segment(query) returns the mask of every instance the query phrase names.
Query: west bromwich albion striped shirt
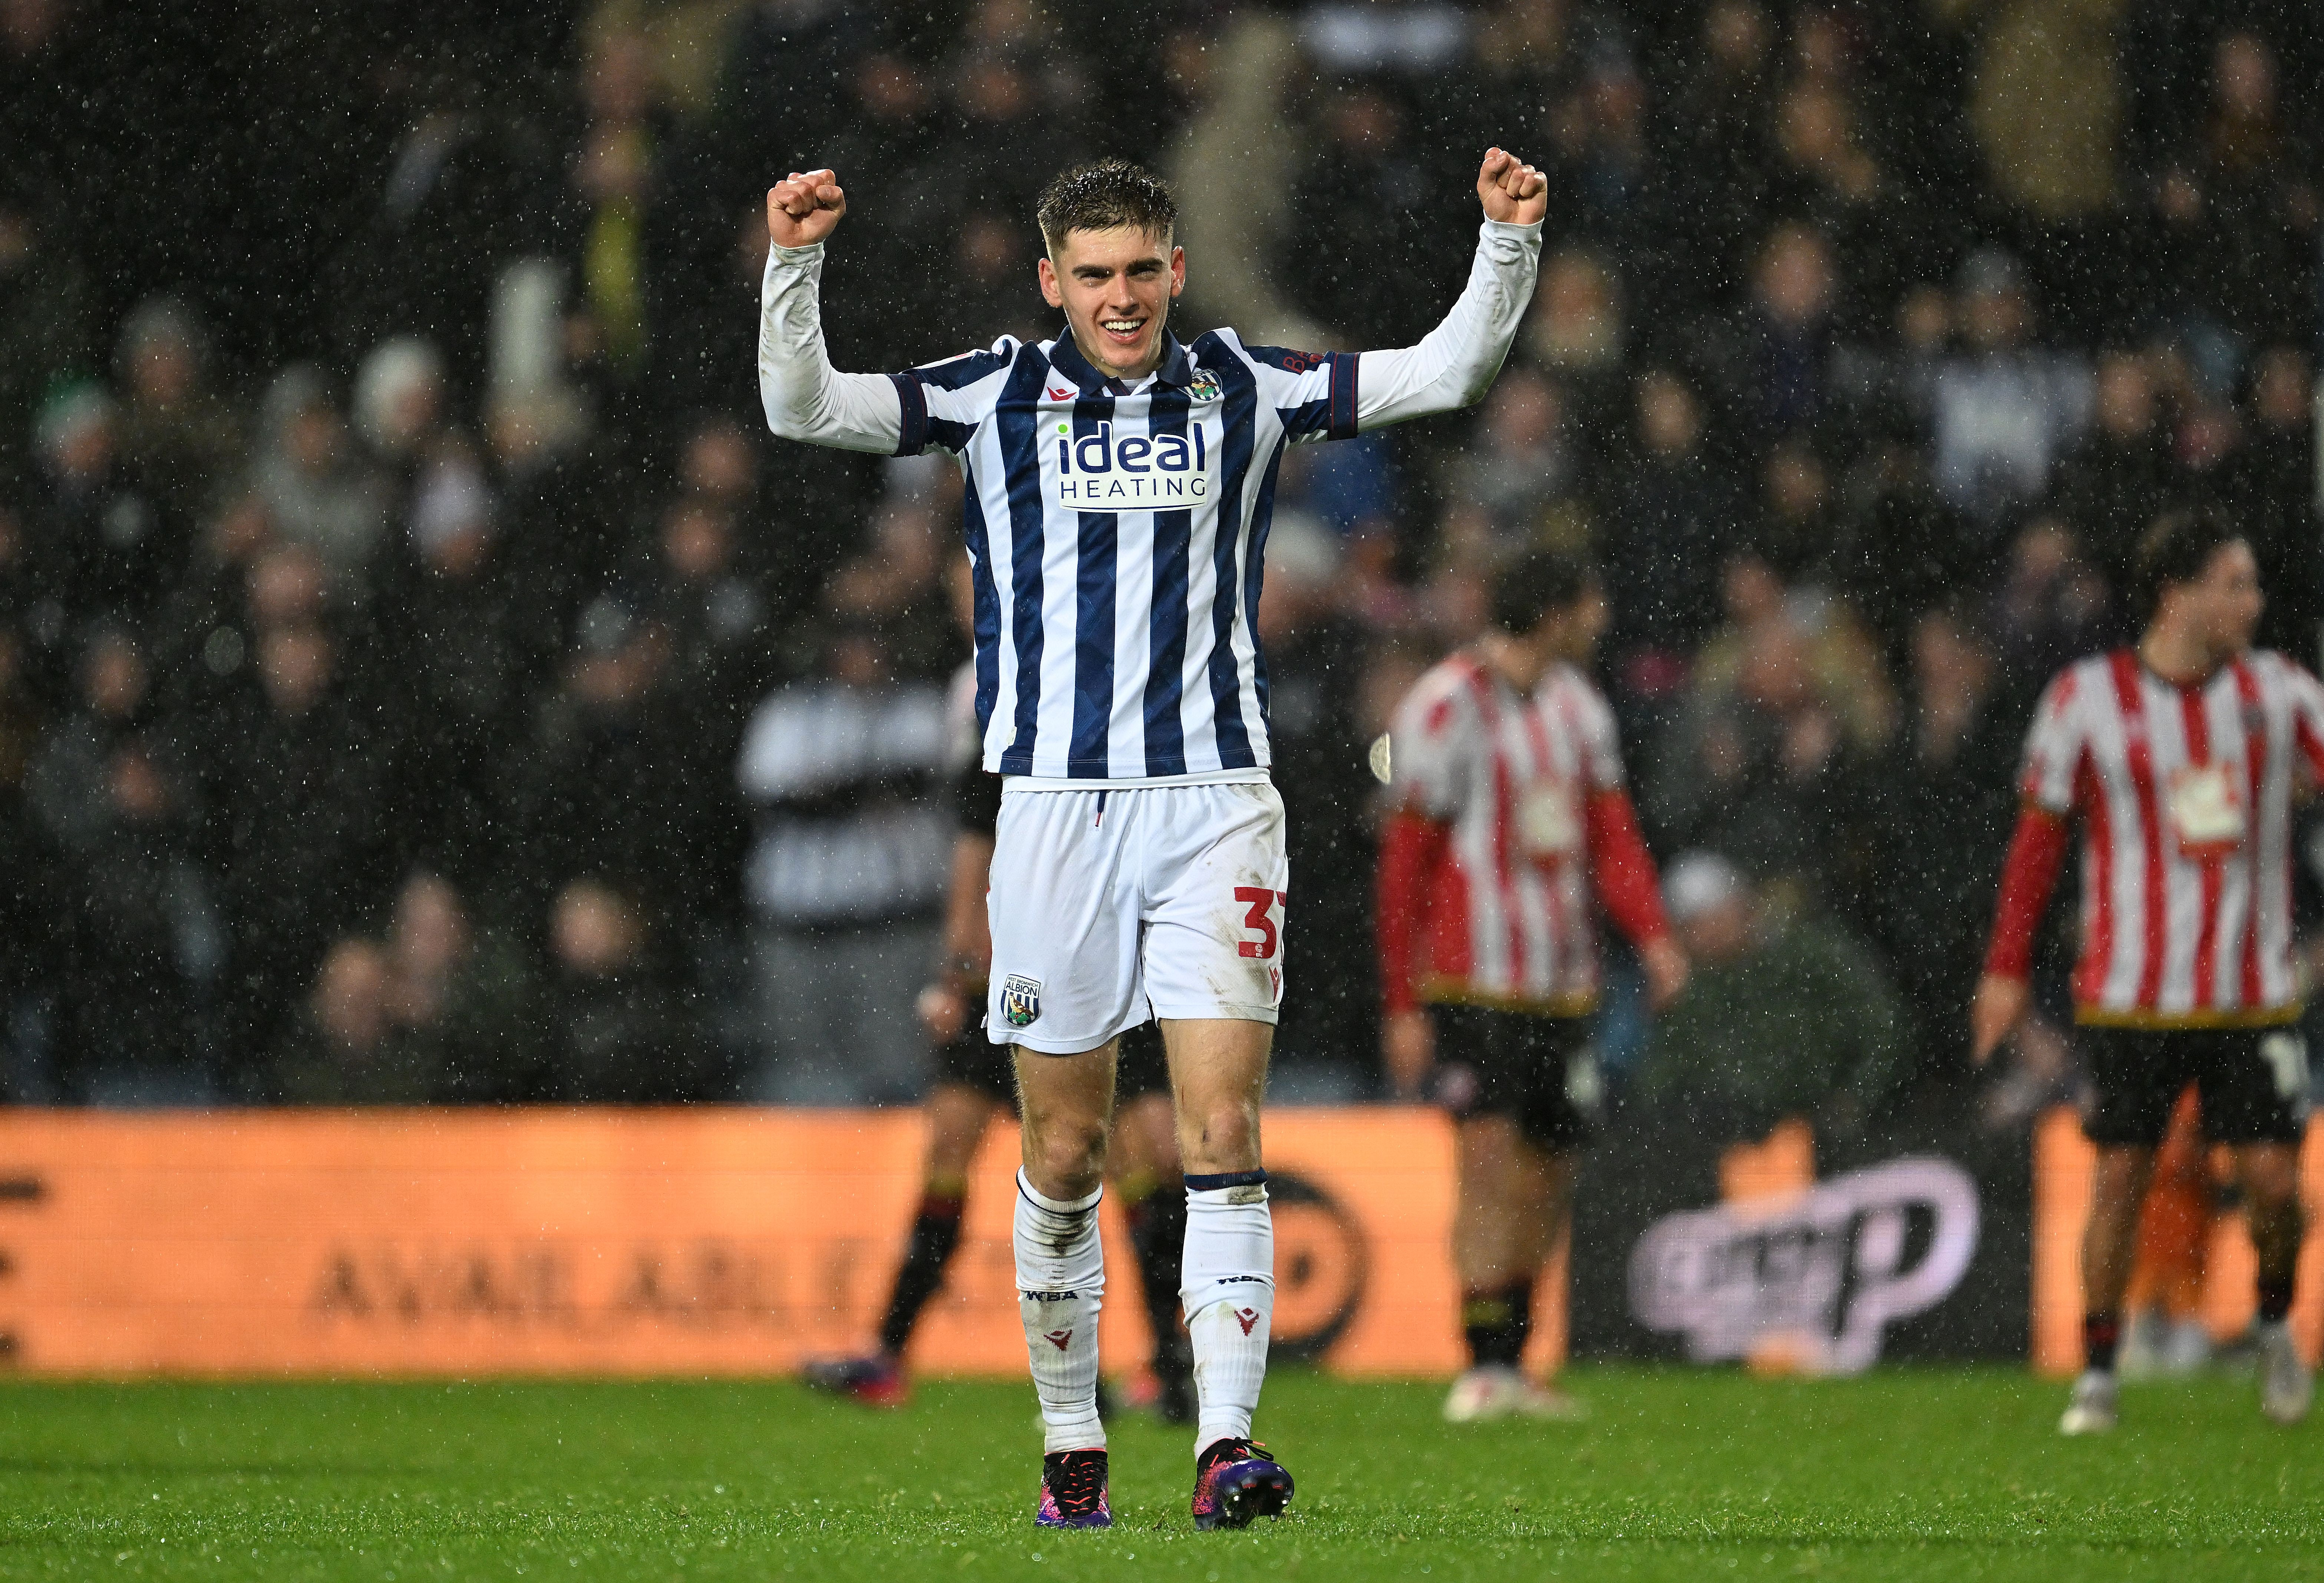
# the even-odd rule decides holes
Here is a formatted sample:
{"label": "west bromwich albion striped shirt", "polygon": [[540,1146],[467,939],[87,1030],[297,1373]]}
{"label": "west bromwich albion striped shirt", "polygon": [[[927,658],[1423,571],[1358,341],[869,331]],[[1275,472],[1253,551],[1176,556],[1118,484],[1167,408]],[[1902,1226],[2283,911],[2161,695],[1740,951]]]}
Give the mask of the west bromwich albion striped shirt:
{"label": "west bromwich albion striped shirt", "polygon": [[762,289],[760,367],[762,401],[776,435],[845,449],[907,455],[935,448],[954,456],[964,473],[964,534],[974,573],[975,708],[986,770],[1056,783],[1154,783],[1264,779],[1268,762],[1267,671],[1255,632],[1263,558],[1278,465],[1286,445],[1336,438],[1469,404],[1484,393],[1501,366],[1534,287],[1542,228],[1486,221],[1466,289],[1443,321],[1414,347],[1353,354],[1245,347],[1231,329],[1211,330],[1186,346],[1167,334],[1159,369],[1133,384],[1109,379],[1084,359],[1069,333],[1036,345],[1004,337],[989,349],[891,375],[842,375],[827,360],[816,300],[824,247],[770,248]]}

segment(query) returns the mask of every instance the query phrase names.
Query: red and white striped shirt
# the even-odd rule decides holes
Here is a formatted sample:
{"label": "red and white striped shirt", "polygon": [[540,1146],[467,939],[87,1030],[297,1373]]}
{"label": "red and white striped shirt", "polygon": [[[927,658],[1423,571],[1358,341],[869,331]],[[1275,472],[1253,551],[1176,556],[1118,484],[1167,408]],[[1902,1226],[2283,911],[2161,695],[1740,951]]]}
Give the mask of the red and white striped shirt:
{"label": "red and white striped shirt", "polygon": [[1421,1002],[1474,1002],[1556,1015],[1582,1014],[1594,1005],[1600,980],[1591,898],[1602,899],[1626,932],[1642,942],[1665,931],[1655,880],[1625,791],[1616,725],[1607,703],[1579,669],[1560,663],[1545,672],[1528,699],[1474,655],[1463,651],[1426,673],[1400,706],[1391,734],[1394,816],[1381,869],[1379,925],[1387,1003],[1391,1013]]}
{"label": "red and white striped shirt", "polygon": [[[2028,804],[2059,822],[2078,816],[2082,823],[2081,944],[2072,987],[2080,1022],[2164,1028],[2288,1023],[2300,1011],[2292,950],[2291,813],[2298,778],[2324,779],[2324,683],[2278,653],[2256,650],[2229,663],[2200,685],[2180,686],[2157,676],[2129,649],[2083,660],[2057,677],[2044,694],[2029,736],[2019,788]],[[2053,875],[2019,872],[2045,866],[2021,825],[1989,967],[2021,969]]]}

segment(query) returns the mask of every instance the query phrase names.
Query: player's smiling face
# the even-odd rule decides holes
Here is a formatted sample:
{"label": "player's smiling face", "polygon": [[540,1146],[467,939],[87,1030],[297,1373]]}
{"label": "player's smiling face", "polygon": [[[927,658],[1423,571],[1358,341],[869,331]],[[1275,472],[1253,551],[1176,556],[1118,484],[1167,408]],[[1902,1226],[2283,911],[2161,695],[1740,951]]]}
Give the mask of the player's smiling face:
{"label": "player's smiling face", "polygon": [[1160,362],[1169,304],[1184,291],[1185,253],[1168,238],[1131,226],[1098,230],[1080,229],[1068,232],[1038,265],[1045,301],[1065,310],[1076,345],[1094,368],[1112,377],[1136,380],[1153,371]]}

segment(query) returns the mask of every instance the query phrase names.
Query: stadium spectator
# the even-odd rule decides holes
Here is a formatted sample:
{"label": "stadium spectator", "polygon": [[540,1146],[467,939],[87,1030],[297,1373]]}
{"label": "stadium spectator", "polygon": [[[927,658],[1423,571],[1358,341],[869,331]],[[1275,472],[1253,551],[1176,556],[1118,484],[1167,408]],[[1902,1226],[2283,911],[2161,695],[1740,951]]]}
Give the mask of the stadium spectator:
{"label": "stadium spectator", "polygon": [[1616,707],[1668,699],[1683,686],[1692,657],[1719,616],[1718,569],[1738,532],[1740,507],[1735,481],[1706,444],[1706,419],[1699,394],[1678,374],[1667,368],[1650,368],[1637,379],[1631,427],[1615,450],[1616,461],[1602,488],[1605,527],[1602,541],[1612,626],[1607,647],[1617,682]]}
{"label": "stadium spectator", "polygon": [[1298,180],[1282,250],[1286,256],[1311,261],[1289,282],[1300,308],[1330,328],[1360,326],[1379,345],[1407,345],[1431,328],[1439,275],[1457,275],[1457,262],[1449,269],[1433,268],[1443,245],[1424,202],[1437,185],[1412,141],[1408,115],[1383,82],[1360,80],[1329,92],[1321,111],[1318,147]]}
{"label": "stadium spectator", "polygon": [[549,1102],[666,1103],[724,1097],[689,1000],[662,971],[646,917],[633,900],[603,880],[583,876],[562,887],[550,907],[549,930],[551,973],[543,989],[540,1068],[523,1097]]}
{"label": "stadium spectator", "polygon": [[369,563],[385,535],[390,499],[377,477],[356,458],[348,443],[344,419],[335,407],[319,370],[300,365],[278,375],[266,397],[252,485],[275,532],[286,540],[309,546],[329,566],[352,575]]}
{"label": "stadium spectator", "polygon": [[2319,655],[2319,622],[2324,622],[2324,562],[2319,562],[2311,358],[2296,347],[2281,345],[2267,347],[2253,359],[2242,442],[2226,467],[2221,492],[2253,545],[2269,596],[2258,641],[2309,662]]}
{"label": "stadium spectator", "polygon": [[67,890],[43,912],[37,933],[50,942],[56,976],[42,1085],[52,1097],[99,1103],[197,1103],[214,1096],[208,1014],[223,954],[216,897],[196,859],[194,803],[150,717],[151,680],[144,658],[125,633],[109,629],[94,637],[84,656],[78,707],[54,723],[25,774],[25,800]]}
{"label": "stadium spectator", "polygon": [[2083,555],[2114,587],[2125,587],[2138,540],[2163,505],[2172,482],[2167,433],[2163,428],[2154,371],[2150,358],[2137,350],[2117,347],[2102,355],[2096,368],[2094,417],[2091,428],[2061,460],[2050,492],[2051,507],[2072,523]]}
{"label": "stadium spectator", "polygon": [[1519,341],[1528,359],[1556,381],[1592,451],[1603,453],[1609,426],[1618,425],[1628,336],[1619,279],[1603,258],[1582,248],[1563,248],[1545,259],[1541,281]]}
{"label": "stadium spectator", "polygon": [[1719,295],[1719,286],[1744,255],[1764,217],[1771,172],[1765,157],[1774,125],[1774,20],[1759,0],[1714,0],[1703,8],[1700,34],[1671,89],[1669,110],[1655,122],[1662,169],[1668,173],[1674,248],[1667,281],[1683,310],[1698,311]]}
{"label": "stadium spectator", "polygon": [[392,686],[385,725],[409,757],[406,783],[416,793],[396,819],[401,831],[419,849],[437,853],[456,883],[470,889],[491,881],[515,838],[504,792],[507,745],[523,738],[528,713],[559,651],[552,598],[561,588],[518,564],[483,501],[447,499],[417,521],[420,530],[381,591],[381,642]]}
{"label": "stadium spectator", "polygon": [[118,456],[118,406],[103,389],[84,384],[58,392],[43,407],[38,427],[41,476],[26,514],[33,580],[41,594],[72,616],[143,622],[157,606],[179,577],[189,539],[163,516],[155,499],[130,476]]}
{"label": "stadium spectator", "polygon": [[207,515],[219,493],[240,471],[244,442],[238,416],[209,380],[208,333],[192,310],[178,298],[150,297],[129,316],[117,340],[116,370],[124,393],[119,441],[124,470],[180,535]]}
{"label": "stadium spectator", "polygon": [[1574,439],[1568,431],[1565,395],[1557,385],[1532,369],[1513,369],[1499,381],[1484,404],[1476,441],[1455,457],[1447,481],[1452,504],[1440,531],[1443,552],[1453,566],[1483,572],[1535,545],[1547,513],[1572,492],[1580,468]]}
{"label": "stadium spectator", "polygon": [[1669,916],[1693,969],[1685,991],[1655,1022],[1632,1090],[1638,1101],[1664,1117],[1685,1116],[1709,1137],[1734,1143],[1762,1138],[1787,1117],[1806,1118],[1821,1139],[1846,1144],[1882,1111],[1909,1069],[1905,1015],[1876,956],[1865,943],[1829,919],[1788,917],[1761,904],[1738,868],[1717,853],[1692,850],[1672,860],[1665,882]]}
{"label": "stadium spectator", "polygon": [[1854,813],[1858,767],[1886,745],[1895,725],[1895,699],[1876,647],[1846,603],[1812,585],[1786,589],[1763,559],[1741,551],[1729,558],[1722,582],[1730,622],[1703,647],[1687,695],[1661,743],[1644,801],[1652,826],[1666,842],[1734,853],[1760,884],[1781,876],[1804,894],[1814,895],[1835,869],[1846,826]]}
{"label": "stadium spectator", "polygon": [[1787,222],[1772,228],[1760,245],[1753,269],[1749,297],[1739,320],[1725,327],[1714,322],[1706,349],[1729,420],[1740,427],[1743,442],[1756,448],[1821,421],[1830,402],[1837,284],[1831,246],[1812,227]]}
{"label": "stadium spectator", "polygon": [[1987,249],[1971,257],[1960,269],[1957,288],[1967,345],[1962,352],[1936,364],[1923,394],[1933,453],[1932,477],[1945,501],[1994,528],[2014,509],[2040,499],[2047,489],[2052,467],[2086,426],[2092,402],[2091,379],[2087,365],[2076,355],[2041,349],[2032,342],[2034,310],[2022,267],[2013,256]]}
{"label": "stadium spectator", "polygon": [[936,918],[948,874],[952,830],[937,792],[945,761],[945,693],[936,681],[893,681],[885,645],[871,628],[841,628],[827,640],[821,677],[775,689],[759,707],[743,738],[738,783],[758,810],[758,834],[747,865],[746,892],[756,921],[755,972],[761,1030],[760,1067],[744,1085],[749,1097],[792,1103],[898,1102],[918,1095],[927,1053],[913,1005],[936,943]]}
{"label": "stadium spectator", "polygon": [[[34,420],[56,380],[92,371],[90,291],[80,266],[59,243],[33,201],[19,170],[0,176],[0,501],[13,499],[35,477]],[[44,96],[0,93],[8,115]],[[18,150],[37,146],[36,140],[7,139]]]}
{"label": "stadium spectator", "polygon": [[2157,175],[2153,200],[2161,223],[2165,302],[2196,337],[2215,380],[2229,371],[2239,355],[2258,343],[2282,339],[2305,343],[2314,336],[2317,236],[2323,218],[2309,139],[2285,123],[2275,53],[2257,32],[2238,30],[2221,36],[2213,53],[2209,113],[2195,140],[2174,153]]}
{"label": "stadium spectator", "polygon": [[353,937],[337,941],[324,956],[307,995],[280,1035],[256,1085],[260,1097],[280,1105],[416,1104],[432,1097],[436,1083],[419,1051],[400,1039],[392,1014],[393,975],[388,953],[374,940]]}
{"label": "stadium spectator", "polygon": [[374,899],[395,824],[382,818],[381,788],[395,783],[393,759],[373,723],[359,717],[338,673],[339,655],[328,634],[309,621],[262,631],[254,660],[254,685],[245,688],[207,757],[204,801],[217,811],[205,832],[208,856],[221,876],[220,900],[228,939],[230,1000],[234,1032],[246,1051],[266,1052],[281,1035],[285,1015],[328,943],[354,926]]}
{"label": "stadium spectator", "polygon": [[2021,723],[2032,703],[2022,684],[2013,690],[1971,605],[1960,597],[1923,613],[1912,625],[1904,726],[1886,756],[1866,774],[1865,850],[1869,859],[1862,910],[1873,940],[1883,949],[1914,1022],[1922,1078],[1956,1088],[1968,1075],[1954,1030],[1981,965],[1983,912],[2006,847],[2015,806],[2008,789],[2017,754]]}
{"label": "stadium spectator", "polygon": [[443,877],[423,867],[410,871],[397,890],[388,916],[384,940],[389,975],[387,1009],[413,1073],[426,1075],[433,1101],[503,1101],[520,1097],[538,1066],[537,1048],[542,1036],[537,984],[525,958],[503,929],[475,923],[464,897]]}

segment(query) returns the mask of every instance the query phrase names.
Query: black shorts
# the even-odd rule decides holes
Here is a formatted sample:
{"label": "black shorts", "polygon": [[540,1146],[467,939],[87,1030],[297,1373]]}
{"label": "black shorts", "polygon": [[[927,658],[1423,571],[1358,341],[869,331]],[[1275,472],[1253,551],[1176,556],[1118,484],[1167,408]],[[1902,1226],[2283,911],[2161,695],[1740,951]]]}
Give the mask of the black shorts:
{"label": "black shorts", "polygon": [[2158,1031],[2083,1026],[2076,1033],[2092,1084],[2082,1118],[2085,1134],[2094,1144],[2159,1145],[2177,1097],[2190,1082],[2198,1086],[2204,1136],[2215,1143],[2299,1143],[2306,1121],[2308,1080],[2306,1041],[2295,1026],[2272,1028]]}
{"label": "black shorts", "polygon": [[[1016,1102],[1013,1058],[1015,1046],[992,1044],[981,1027],[968,1029],[936,1051],[935,1063],[937,1081],[968,1087],[1013,1108]],[[1116,1087],[1116,1106],[1155,1093],[1169,1096],[1170,1088],[1167,1062],[1157,1024],[1149,1022],[1121,1034],[1118,1055]]]}
{"label": "black shorts", "polygon": [[1497,1115],[1515,1119],[1526,1140],[1543,1150],[1560,1153],[1589,1143],[1596,1134],[1601,1090],[1586,1018],[1549,1016],[1474,1006],[1442,1005],[1432,1007],[1438,1063],[1433,1080],[1434,1097],[1455,1119]]}

